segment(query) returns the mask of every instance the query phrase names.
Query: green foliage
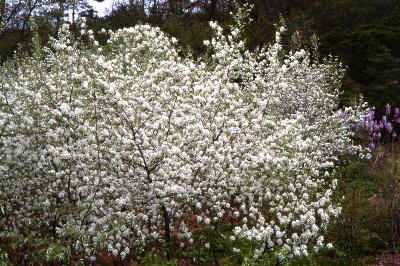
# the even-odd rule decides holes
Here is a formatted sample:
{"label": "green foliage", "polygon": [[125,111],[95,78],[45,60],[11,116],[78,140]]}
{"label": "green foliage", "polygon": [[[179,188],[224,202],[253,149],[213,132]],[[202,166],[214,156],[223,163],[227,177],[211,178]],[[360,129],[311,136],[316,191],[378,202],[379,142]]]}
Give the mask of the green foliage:
{"label": "green foliage", "polygon": [[[398,212],[397,194],[399,189],[399,165],[398,155],[394,152],[389,152],[387,147],[383,147],[374,154],[373,160],[368,162],[362,161],[348,161],[342,168],[339,174],[343,179],[337,191],[337,197],[341,202],[343,209],[339,220],[329,228],[327,238],[335,245],[335,253],[331,254],[337,260],[351,260],[360,257],[373,255],[387,249],[393,249],[398,241],[398,235],[395,234],[393,225],[398,225],[398,216],[394,217],[393,214]],[[383,153],[385,157],[380,157]]]}
{"label": "green foliage", "polygon": [[46,259],[46,262],[66,262],[71,255],[71,251],[69,247],[65,247],[65,246],[54,243],[52,243],[47,247],[45,255]]}
{"label": "green foliage", "polygon": [[343,31],[334,32],[324,35],[322,40],[323,46],[323,51],[326,53],[330,52],[340,56],[349,66],[347,75],[362,85],[362,93],[366,96],[366,100],[378,107],[382,107],[387,101],[396,104],[400,102],[398,77],[400,76],[400,27],[395,27],[376,24],[363,27],[352,32],[347,33]]}

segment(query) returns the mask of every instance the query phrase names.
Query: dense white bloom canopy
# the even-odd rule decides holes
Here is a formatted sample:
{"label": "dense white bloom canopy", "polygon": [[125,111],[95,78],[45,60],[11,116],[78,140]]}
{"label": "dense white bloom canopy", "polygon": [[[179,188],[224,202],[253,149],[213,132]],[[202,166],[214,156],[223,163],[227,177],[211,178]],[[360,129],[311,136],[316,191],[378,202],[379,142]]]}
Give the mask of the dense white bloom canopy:
{"label": "dense white bloom canopy", "polygon": [[337,182],[330,177],[340,156],[361,150],[351,141],[351,122],[361,118],[361,107],[347,108],[346,119],[341,118],[338,108],[340,80],[343,72],[332,59],[319,63],[304,49],[285,53],[280,39],[285,28],[278,29],[275,43],[262,50],[248,51],[240,37],[240,27],[233,28],[227,36],[216,23],[211,23],[214,33],[212,40],[205,42],[212,52],[211,60],[195,60],[191,57],[181,58],[174,39],[168,37],[158,29],[145,25],[111,32],[107,45],[100,47],[89,32],[89,45],[73,38],[65,26],[61,32],[59,40],[51,40],[51,47],[33,56],[8,62],[0,68],[0,204],[2,211],[0,229],[15,232],[30,230],[34,233],[46,231],[59,238],[70,239],[75,249],[93,256],[96,249],[107,248],[111,254],[122,257],[153,242],[191,246],[195,231],[229,222],[232,228],[231,240],[243,238],[254,242],[261,252],[272,252],[278,256],[300,256],[323,246],[322,228],[341,210],[330,201]]}

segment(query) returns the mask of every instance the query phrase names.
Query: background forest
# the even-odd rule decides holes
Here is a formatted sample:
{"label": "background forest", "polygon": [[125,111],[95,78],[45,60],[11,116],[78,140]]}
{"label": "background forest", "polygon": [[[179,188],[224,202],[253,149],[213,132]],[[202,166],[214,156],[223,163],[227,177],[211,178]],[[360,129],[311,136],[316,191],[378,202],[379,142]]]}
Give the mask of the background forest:
{"label": "background forest", "polygon": [[[334,196],[342,205],[342,213],[336,222],[329,227],[326,238],[335,248],[317,255],[291,261],[290,265],[400,265],[400,259],[396,258],[400,237],[400,152],[399,137],[393,133],[399,131],[400,118],[399,109],[393,107],[400,106],[400,0],[232,0],[142,0],[116,1],[108,14],[100,16],[86,0],[0,0],[0,64],[13,57],[17,51],[31,53],[33,32],[38,32],[43,46],[53,37],[57,38],[57,34],[65,21],[70,23],[72,31],[79,35],[79,20],[84,17],[89,28],[93,30],[101,45],[106,43],[105,36],[97,33],[104,29],[115,30],[140,24],[149,24],[176,38],[183,50],[182,54],[191,52],[194,57],[207,55],[208,51],[202,41],[211,38],[212,31],[208,25],[210,21],[217,21],[225,30],[232,22],[232,14],[241,4],[248,3],[255,5],[250,14],[251,22],[244,28],[247,48],[252,49],[272,42],[275,38],[276,26],[283,18],[288,29],[287,37],[296,32],[300,35],[301,47],[311,47],[315,35],[319,41],[319,54],[321,58],[332,55],[338,58],[347,69],[342,84],[342,105],[348,105],[361,94],[371,107],[375,107],[375,113],[367,117],[366,129],[370,132],[357,136],[358,140],[373,150],[371,160],[344,158],[337,173],[339,184]],[[16,238],[0,235],[0,265],[40,265],[44,263],[58,265],[78,263],[78,259],[69,257],[62,246],[39,242],[32,238]],[[139,262],[144,265],[193,265],[233,265],[248,263],[241,258],[236,261],[230,261],[227,256],[232,247],[214,232],[208,232],[211,249],[198,249],[168,262],[154,254],[149,253]],[[121,265],[121,262],[105,254],[97,260],[98,265]],[[393,122],[390,129],[386,124],[389,120]],[[290,46],[290,40],[283,40],[284,44]],[[243,250],[252,248],[243,244]],[[368,128],[371,124],[380,126]]]}
{"label": "background forest", "polygon": [[242,2],[250,2],[255,6],[250,17],[254,20],[246,29],[249,48],[253,48],[270,42],[274,36],[275,24],[282,16],[291,32],[297,31],[304,40],[316,33],[320,41],[320,52],[323,57],[329,54],[339,57],[347,68],[346,78],[343,82],[344,100],[350,100],[355,93],[362,93],[368,102],[379,110],[388,102],[395,105],[400,103],[399,83],[400,69],[400,3],[396,0],[343,0],[339,1],[317,0],[275,0],[253,1],[213,0],[183,1],[116,1],[110,13],[103,17],[99,16],[85,0],[74,1],[62,0],[1,0],[0,5],[0,15],[3,29],[0,33],[0,56],[3,60],[11,55],[20,46],[27,50],[31,36],[32,20],[40,32],[43,43],[47,42],[50,36],[55,36],[63,20],[69,20],[73,25],[77,16],[87,18],[89,26],[95,30],[106,29],[117,29],[145,23],[160,27],[164,31],[177,38],[180,43],[197,54],[205,52],[206,47],[201,42],[212,33],[207,25],[210,20],[218,21],[222,25],[228,25],[231,21],[230,13]]}

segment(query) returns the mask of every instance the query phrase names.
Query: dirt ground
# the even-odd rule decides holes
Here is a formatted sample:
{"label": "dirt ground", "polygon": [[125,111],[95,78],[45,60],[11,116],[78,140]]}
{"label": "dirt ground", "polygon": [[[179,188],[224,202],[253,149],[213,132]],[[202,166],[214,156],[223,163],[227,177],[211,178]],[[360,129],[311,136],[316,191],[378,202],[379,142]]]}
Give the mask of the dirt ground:
{"label": "dirt ground", "polygon": [[400,266],[400,253],[394,254],[388,253],[384,253],[384,254],[377,256],[374,259],[375,262],[369,266]]}

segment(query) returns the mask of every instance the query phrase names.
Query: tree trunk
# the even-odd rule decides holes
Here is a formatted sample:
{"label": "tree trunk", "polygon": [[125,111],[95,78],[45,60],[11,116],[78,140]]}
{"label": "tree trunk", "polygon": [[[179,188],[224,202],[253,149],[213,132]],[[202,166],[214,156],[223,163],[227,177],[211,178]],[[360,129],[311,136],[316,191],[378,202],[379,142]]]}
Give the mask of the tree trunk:
{"label": "tree trunk", "polygon": [[172,259],[171,249],[170,244],[171,246],[171,239],[170,222],[170,218],[166,208],[165,205],[163,205],[161,206],[162,210],[164,223],[165,239],[167,248],[167,259],[170,260]]}
{"label": "tree trunk", "polygon": [[72,17],[71,24],[74,25],[75,25],[75,17],[77,9],[77,0],[74,0],[72,6]]}
{"label": "tree trunk", "polygon": [[55,35],[57,35],[61,25],[62,18],[64,14],[64,12],[65,10],[63,1],[58,1],[59,8],[58,13],[56,18]]}

